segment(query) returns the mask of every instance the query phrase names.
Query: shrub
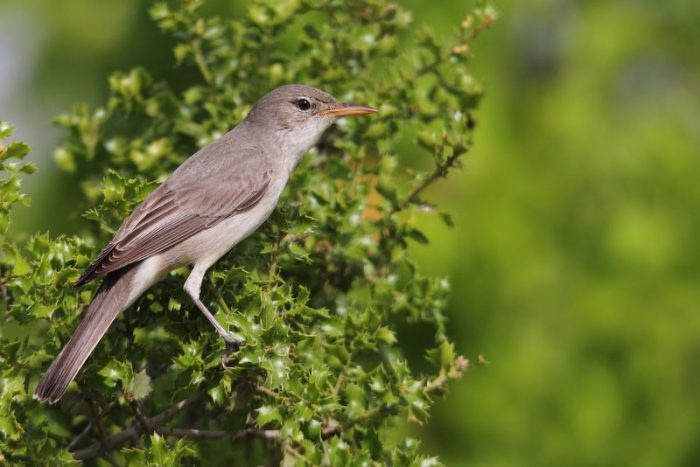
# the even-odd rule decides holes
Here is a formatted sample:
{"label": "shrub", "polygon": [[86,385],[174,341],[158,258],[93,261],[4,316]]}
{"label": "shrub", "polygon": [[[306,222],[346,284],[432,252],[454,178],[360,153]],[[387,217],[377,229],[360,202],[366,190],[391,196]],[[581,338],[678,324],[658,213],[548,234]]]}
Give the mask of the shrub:
{"label": "shrub", "polygon": [[[428,211],[449,224],[451,218],[420,198],[424,189],[447,174],[469,150],[482,87],[469,72],[470,41],[494,20],[493,10],[484,4],[463,18],[453,41],[445,45],[428,30],[413,34],[408,11],[380,0],[306,0],[251,4],[246,17],[231,20],[201,15],[198,1],[186,1],[176,7],[160,2],[150,12],[161,30],[175,39],[174,55],[183,86],[156,80],[143,67],[110,76],[108,103],[94,110],[82,105],[55,120],[69,135],[54,155],[58,165],[81,182],[87,224],[80,236],[34,235],[20,244],[6,236],[12,206],[27,200],[20,190],[20,174],[33,172],[35,166],[21,162],[30,149],[18,141],[2,147],[0,297],[2,326],[0,448],[6,462],[104,458],[111,462],[170,464],[184,462],[257,464],[277,461],[337,465],[373,462],[403,465],[422,461],[417,442],[396,428],[399,419],[425,423],[432,401],[470,366],[466,358],[455,355],[443,314],[450,288],[447,279],[422,275],[407,253],[410,241],[429,241],[415,226],[416,210]],[[114,324],[59,404],[55,408],[33,401],[31,395],[40,375],[70,336],[92,296],[95,284],[81,290],[70,286],[131,210],[187,156],[233,127],[264,92],[289,81],[313,84],[342,98],[380,107],[377,118],[343,122],[331,129],[298,168],[275,213],[261,229],[217,263],[205,279],[203,298],[226,326],[237,330],[246,342],[226,369],[219,364],[225,345],[181,290],[187,271],[179,269],[149,291]],[[410,338],[412,326],[431,327],[435,338],[429,348],[421,349]],[[426,172],[404,168],[412,154],[433,158],[434,167]],[[0,138],[7,139],[13,129],[2,123]]]}

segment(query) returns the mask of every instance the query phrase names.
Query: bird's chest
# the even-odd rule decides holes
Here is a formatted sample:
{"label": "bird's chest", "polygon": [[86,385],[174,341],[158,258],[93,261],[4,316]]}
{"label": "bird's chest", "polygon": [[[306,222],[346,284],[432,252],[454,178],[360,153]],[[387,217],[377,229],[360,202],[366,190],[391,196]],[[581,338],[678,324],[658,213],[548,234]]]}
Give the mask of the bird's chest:
{"label": "bird's chest", "polygon": [[265,194],[256,205],[245,211],[237,213],[219,222],[213,226],[195,235],[181,244],[179,249],[184,255],[179,262],[186,263],[204,262],[212,264],[238,243],[247,237],[260,227],[269,217],[273,211],[284,189],[288,178],[283,175],[273,178]]}

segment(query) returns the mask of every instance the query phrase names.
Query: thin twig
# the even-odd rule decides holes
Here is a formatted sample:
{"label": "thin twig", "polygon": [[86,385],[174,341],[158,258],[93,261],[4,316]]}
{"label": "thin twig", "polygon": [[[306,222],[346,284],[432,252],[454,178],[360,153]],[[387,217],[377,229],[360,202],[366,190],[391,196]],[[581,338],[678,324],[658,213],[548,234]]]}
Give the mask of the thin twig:
{"label": "thin twig", "polygon": [[[442,371],[439,375],[425,382],[425,391],[429,394],[437,390],[445,387],[449,381],[462,377],[465,371],[469,369],[469,361],[462,356],[458,356],[455,361],[452,369],[446,372]],[[356,426],[384,413],[390,409],[390,405],[385,403],[378,406],[366,412],[360,416],[341,425],[328,425],[322,431],[321,438],[325,440],[338,435]]]}
{"label": "thin twig", "polygon": [[137,433],[136,430],[133,434],[132,440],[135,446],[136,446],[140,449],[144,450],[146,449],[144,444],[141,440],[139,436],[140,433]]}
{"label": "thin twig", "polygon": [[140,405],[137,401],[129,397],[127,399],[131,407],[133,414],[140,426],[143,433],[147,433],[151,431],[151,426],[146,418]]}
{"label": "thin twig", "polygon": [[290,454],[298,460],[300,461],[304,461],[308,463],[310,463],[309,459],[307,458],[300,452],[296,449],[290,443],[286,442],[283,446],[284,451],[288,452]]}
{"label": "thin twig", "polygon": [[198,39],[193,42],[194,56],[195,61],[204,79],[209,85],[213,85],[214,81],[210,70],[207,64],[201,47],[201,43]]}
{"label": "thin twig", "polygon": [[422,76],[428,73],[436,71],[439,65],[443,62],[443,58],[438,58],[432,62],[428,65],[426,65],[416,71],[414,79],[417,79]]}
{"label": "thin twig", "polygon": [[471,368],[471,364],[469,360],[463,356],[459,355],[454,361],[451,369],[447,371],[444,370],[440,371],[439,375],[432,379],[427,381],[425,385],[425,389],[428,394],[436,390],[444,388],[449,381],[461,378],[464,374],[467,371]]}
{"label": "thin twig", "polygon": [[259,385],[255,385],[254,389],[258,392],[275,398],[276,399],[284,399],[285,397],[270,389],[262,385],[258,384]]}
{"label": "thin twig", "polygon": [[327,426],[322,430],[321,436],[323,440],[326,440],[341,433],[349,430],[358,424],[363,423],[385,412],[389,409],[389,404],[384,403],[368,411],[356,418],[348,421],[341,425]]}
{"label": "thin twig", "polygon": [[342,368],[340,372],[337,379],[335,384],[332,390],[332,394],[335,396],[337,395],[340,388],[343,382],[345,375],[344,367]]}
{"label": "thin twig", "polygon": [[[164,436],[173,436],[181,438],[204,439],[227,439],[233,441],[255,438],[271,441],[278,441],[282,439],[280,430],[271,430],[248,428],[232,433],[222,430],[203,430],[191,428],[177,428],[160,426],[165,422],[199,398],[202,394],[196,393],[155,416],[138,421],[128,428],[92,446],[73,452],[75,460],[84,460],[99,457],[104,457],[110,461],[106,456],[107,451],[117,448],[142,434],[146,428]],[[358,417],[341,424],[334,422],[324,427],[321,434],[321,439],[326,440],[338,435],[385,413],[393,407],[389,404],[381,404]],[[425,383],[425,392],[430,393],[444,387],[450,380],[459,378],[469,367],[469,361],[460,356],[456,359],[452,369],[439,375]],[[267,393],[268,389],[258,385],[259,392]]]}
{"label": "thin twig", "polygon": [[90,396],[86,397],[90,410],[91,417],[94,424],[97,432],[100,438],[100,441],[98,445],[99,449],[99,455],[103,454],[108,450],[105,446],[107,438],[106,433],[102,424],[102,415],[99,410],[96,403]]}
{"label": "thin twig", "polygon": [[[220,291],[219,288],[214,285],[212,288],[216,294],[217,300],[218,303],[225,312],[228,315],[232,314],[232,311],[224,299],[223,296]],[[213,285],[213,281],[212,279],[212,283]]]}
{"label": "thin twig", "polygon": [[[116,434],[106,438],[103,442],[95,444],[87,448],[79,450],[73,452],[73,457],[77,460],[84,460],[99,457],[103,452],[117,448],[134,438],[139,436],[142,432],[137,422],[131,426]],[[201,393],[196,393],[179,402],[161,413],[146,419],[148,426],[158,426],[171,418],[201,397]]]}
{"label": "thin twig", "polygon": [[79,444],[90,432],[93,426],[93,422],[89,422],[81,432],[70,442],[66,448],[69,451],[73,450],[73,448]]}
{"label": "thin twig", "polygon": [[157,427],[153,430],[163,436],[173,436],[182,438],[203,439],[229,439],[232,441],[238,441],[244,439],[255,438],[269,440],[280,440],[281,434],[279,430],[265,430],[249,428],[241,430],[235,433],[230,433],[223,430],[205,430],[186,428]]}
{"label": "thin twig", "polygon": [[400,211],[406,208],[408,205],[416,200],[419,194],[438,179],[446,177],[450,168],[455,166],[458,160],[465,153],[455,153],[449,157],[441,164],[437,165],[434,171],[417,186],[404,198],[395,205],[392,210],[392,214]]}
{"label": "thin twig", "polygon": [[232,311],[227,304],[223,299],[221,296],[219,296],[218,301],[219,305],[223,308],[226,314],[228,315],[232,313]]}

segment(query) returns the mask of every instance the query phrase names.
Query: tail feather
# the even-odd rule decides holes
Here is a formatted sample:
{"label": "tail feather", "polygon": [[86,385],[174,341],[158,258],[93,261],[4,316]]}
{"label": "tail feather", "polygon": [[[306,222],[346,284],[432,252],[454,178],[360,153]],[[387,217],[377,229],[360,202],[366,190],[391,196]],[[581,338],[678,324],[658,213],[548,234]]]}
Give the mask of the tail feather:
{"label": "tail feather", "polygon": [[34,397],[39,400],[54,403],[60,399],[69,385],[94,349],[118,314],[130,305],[129,301],[135,269],[131,267],[125,270],[116,271],[107,275],[91,303],[85,316],[68,342],[43,376],[35,391]]}

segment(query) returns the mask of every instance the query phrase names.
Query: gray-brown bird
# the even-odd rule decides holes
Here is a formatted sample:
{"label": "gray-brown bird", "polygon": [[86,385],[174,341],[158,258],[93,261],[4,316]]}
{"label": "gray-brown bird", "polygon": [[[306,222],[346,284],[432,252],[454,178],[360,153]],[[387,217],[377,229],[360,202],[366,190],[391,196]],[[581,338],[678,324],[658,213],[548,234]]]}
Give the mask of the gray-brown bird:
{"label": "gray-brown bird", "polygon": [[305,85],[286,85],[273,90],[258,101],[244,120],[231,131],[191,156],[128,217],[112,239],[77,281],[79,286],[97,277],[106,276],[78,328],[44,375],[35,390],[35,398],[52,403],[57,402],[115,318],[150,287],[175,268],[192,264],[192,270],[184,285],[184,289],[230,347],[240,344],[215,318],[200,299],[201,284],[206,271],[231,248],[252,233],[270,216],[294,168],[305,153],[313,146],[324,131],[340,117],[375,113],[375,108],[341,103],[325,92]]}

